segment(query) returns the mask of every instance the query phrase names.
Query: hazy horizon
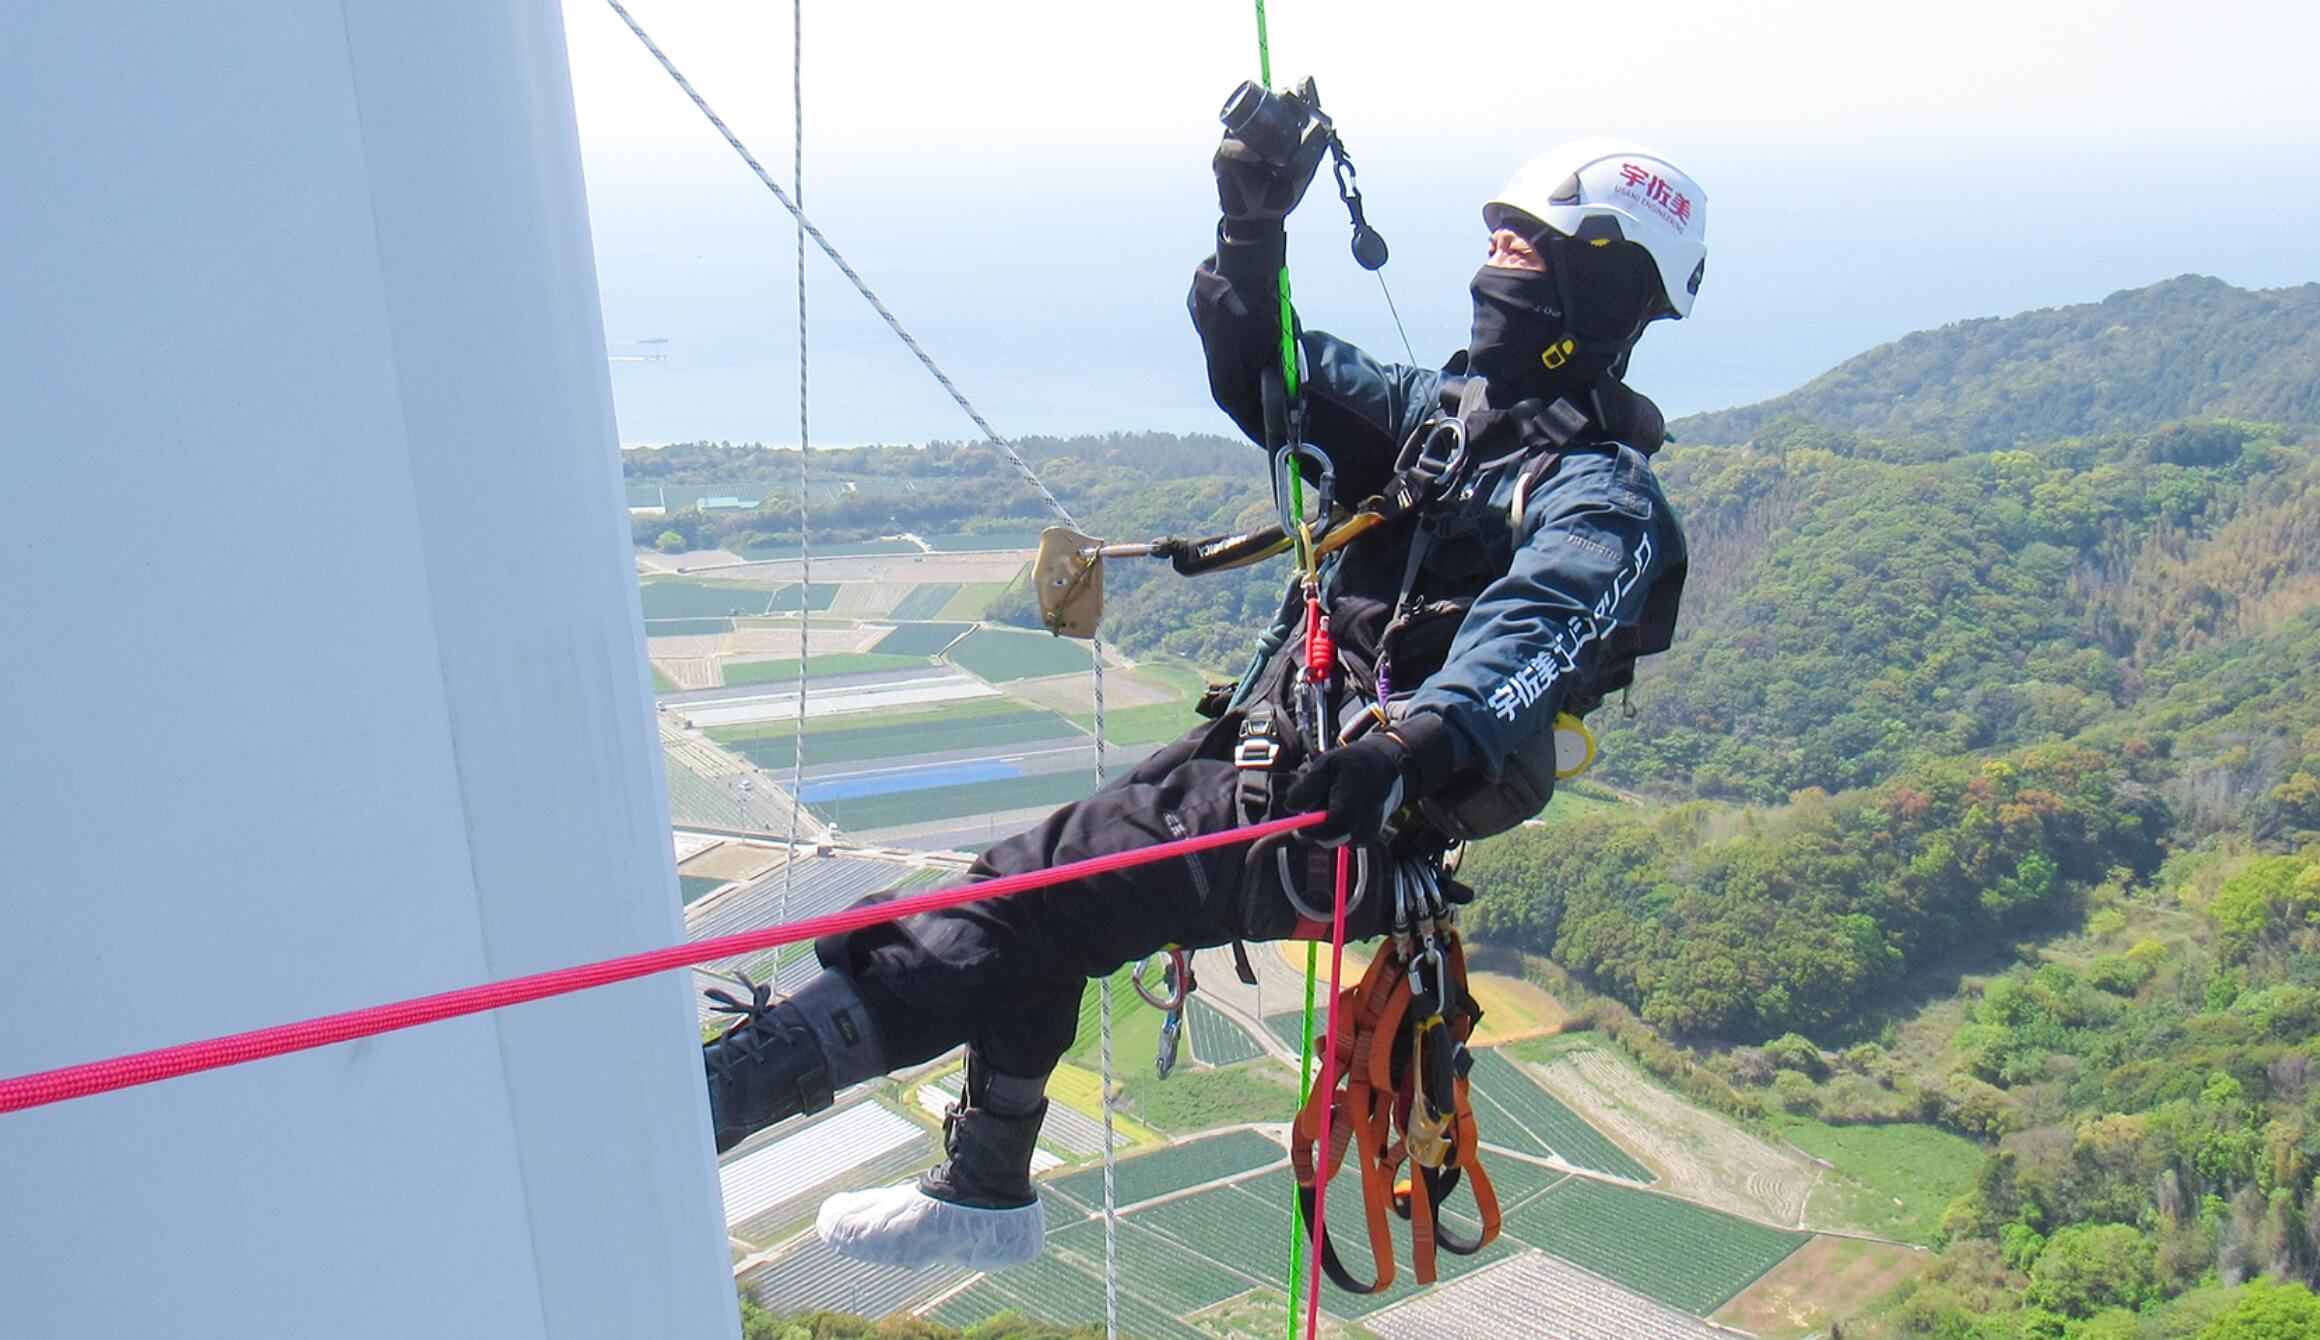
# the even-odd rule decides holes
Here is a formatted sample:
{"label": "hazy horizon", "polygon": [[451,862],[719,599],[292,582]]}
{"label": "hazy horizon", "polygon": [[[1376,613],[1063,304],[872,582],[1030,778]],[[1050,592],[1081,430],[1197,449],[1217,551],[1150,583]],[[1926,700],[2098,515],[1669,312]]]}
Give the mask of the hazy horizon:
{"label": "hazy horizon", "polygon": [[[1357,21],[1300,34],[1274,19],[1276,73],[1314,71],[1360,169],[1370,217],[1395,251],[1385,274],[1419,362],[1433,364],[1465,341],[1468,279],[1480,258],[1479,205],[1531,151],[1571,134],[1621,129],[1680,158],[1710,195],[1708,277],[1692,319],[1655,326],[1640,346],[1630,378],[1674,416],[1778,396],[1879,343],[1956,321],[2087,302],[2191,272],[2258,289],[2320,281],[2320,184],[2296,167],[2320,153],[2320,113],[2282,83],[2314,16],[2298,9],[2223,4],[2197,33],[2171,30],[2108,6],[2101,31],[1981,7],[2018,45],[1984,52],[1972,40],[1970,14],[1948,25],[1799,5],[1781,30],[1695,7],[1668,7],[1702,32],[1660,54],[1679,96],[1646,99],[1599,70],[1580,80],[1587,116],[1483,137],[1358,40]],[[805,209],[1006,436],[1143,430],[1233,432],[1210,402],[1183,289],[1212,238],[1214,107],[1248,63],[1248,16],[1237,6],[1191,6],[1220,36],[1199,42],[1150,15],[1108,15],[1092,40],[1124,61],[1099,89],[1041,66],[1060,39],[911,4],[896,19],[807,11]],[[612,364],[621,441],[798,441],[794,236],[790,220],[603,5],[567,0],[609,351],[666,360]],[[820,444],[971,439],[980,435],[821,256],[809,255],[812,440]],[[645,4],[634,11],[787,187],[791,138],[788,13]],[[1292,222],[1291,264],[1301,318],[1391,359],[1404,355],[1376,281],[1346,257],[1346,218],[1323,176]],[[945,55],[978,34],[1008,37],[971,50],[980,66]],[[1474,114],[1506,121],[1517,104],[1480,99]],[[1507,51],[1474,51],[1476,65],[1506,64]],[[2183,128],[2183,106],[2202,108],[2196,134]],[[2148,93],[2163,68],[2170,96]]]}

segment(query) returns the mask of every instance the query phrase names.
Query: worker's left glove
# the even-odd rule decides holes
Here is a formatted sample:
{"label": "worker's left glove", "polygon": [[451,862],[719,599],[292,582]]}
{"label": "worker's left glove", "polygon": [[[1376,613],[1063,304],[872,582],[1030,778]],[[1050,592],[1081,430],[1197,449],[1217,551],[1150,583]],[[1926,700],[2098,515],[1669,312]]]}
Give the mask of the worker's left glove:
{"label": "worker's left glove", "polygon": [[1404,773],[1410,755],[1402,741],[1380,730],[1347,745],[1321,753],[1302,766],[1285,795],[1285,805],[1291,813],[1326,811],[1326,821],[1303,832],[1310,839],[1331,847],[1350,842],[1366,844],[1380,840],[1386,819],[1402,805]]}

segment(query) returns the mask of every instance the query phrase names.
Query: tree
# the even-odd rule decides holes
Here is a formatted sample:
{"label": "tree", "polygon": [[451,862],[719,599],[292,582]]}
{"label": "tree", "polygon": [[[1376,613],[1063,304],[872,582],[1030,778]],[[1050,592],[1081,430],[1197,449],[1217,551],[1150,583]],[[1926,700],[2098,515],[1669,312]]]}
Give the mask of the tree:
{"label": "tree", "polygon": [[2035,1305],[2082,1319],[2110,1307],[2138,1308],[2156,1295],[2155,1246],[2150,1238],[2127,1224],[2073,1225],[2056,1231],[2032,1267],[2029,1299]]}
{"label": "tree", "polygon": [[2238,1302],[2200,1333],[2197,1340],[2309,1340],[2320,1333],[2320,1299],[2300,1284],[2258,1279],[2247,1284]]}

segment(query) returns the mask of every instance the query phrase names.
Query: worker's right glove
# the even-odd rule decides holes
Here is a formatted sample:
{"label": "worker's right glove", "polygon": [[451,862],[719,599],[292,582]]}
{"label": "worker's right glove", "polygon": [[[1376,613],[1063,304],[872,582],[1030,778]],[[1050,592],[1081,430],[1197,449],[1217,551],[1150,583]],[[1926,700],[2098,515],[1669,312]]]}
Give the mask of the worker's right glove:
{"label": "worker's right glove", "polygon": [[1327,147],[1327,135],[1307,133],[1287,163],[1273,163],[1229,132],[1221,142],[1212,164],[1217,178],[1220,209],[1226,219],[1236,223],[1279,223],[1295,208],[1311,183]]}
{"label": "worker's right glove", "polygon": [[1333,847],[1350,841],[1365,844],[1379,840],[1387,817],[1400,807],[1403,793],[1403,774],[1409,755],[1402,741],[1387,731],[1377,731],[1345,746],[1323,752],[1306,763],[1293,780],[1283,802],[1292,813],[1326,811],[1327,820],[1305,831],[1308,838]]}

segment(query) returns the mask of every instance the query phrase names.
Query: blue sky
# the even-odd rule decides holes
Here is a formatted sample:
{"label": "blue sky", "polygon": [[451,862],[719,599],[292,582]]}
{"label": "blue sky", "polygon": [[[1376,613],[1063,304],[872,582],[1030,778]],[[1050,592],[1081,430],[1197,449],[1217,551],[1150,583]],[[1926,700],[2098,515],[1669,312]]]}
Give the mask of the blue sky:
{"label": "blue sky", "polygon": [[[1640,347],[1632,379],[1676,414],[1773,396],[1875,343],[1950,321],[2084,301],[2189,271],[2256,288],[2320,281],[2320,101],[2308,93],[2320,6],[2207,3],[2191,25],[2179,4],[1628,5],[1586,15],[1495,6],[1276,2],[1270,10],[1276,83],[1311,72],[1353,150],[1374,222],[1395,247],[1386,276],[1420,359],[1433,362],[1464,341],[1467,279],[1479,260],[1478,206],[1527,155],[1565,137],[1612,132],[1651,143],[1691,168],[1710,196],[1710,275],[1692,320],[1659,326]],[[1181,295],[1211,233],[1215,107],[1255,66],[1253,11],[1246,4],[838,6],[814,0],[805,12],[805,207],[1005,434],[1144,429],[1230,431],[1208,400]],[[797,439],[794,240],[788,220],[600,0],[565,0],[609,344],[614,353],[667,355],[612,367],[623,442]],[[814,440],[827,443],[973,437],[973,428],[818,256],[809,261]],[[633,0],[633,11],[786,184],[792,135],[790,8],[709,0]],[[1396,357],[1401,347],[1375,280],[1347,259],[1345,217],[1323,184],[1293,221],[1292,266],[1304,320]]]}

